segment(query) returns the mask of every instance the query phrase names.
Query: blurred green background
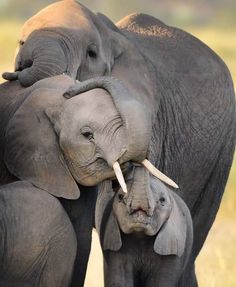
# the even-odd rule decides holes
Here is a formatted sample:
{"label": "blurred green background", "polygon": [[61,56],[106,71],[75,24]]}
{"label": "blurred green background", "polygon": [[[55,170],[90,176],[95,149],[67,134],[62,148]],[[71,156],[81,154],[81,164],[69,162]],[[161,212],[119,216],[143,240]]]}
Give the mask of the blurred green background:
{"label": "blurred green background", "polygon": [[[196,1],[192,0],[144,0],[81,0],[80,2],[95,12],[102,12],[115,21],[132,12],[143,12],[154,16],[170,25],[176,26],[185,30],[196,36],[204,42],[223,58],[230,70],[235,84],[236,80],[236,22],[235,18],[236,8],[236,0],[200,0]],[[235,158],[219,213],[200,255],[197,261],[197,272],[200,287],[236,287],[236,211],[236,156]],[[14,51],[17,44],[19,31],[22,24],[28,18],[40,9],[56,1],[42,0],[33,1],[31,0],[0,0],[0,73],[13,69],[13,63]]]}

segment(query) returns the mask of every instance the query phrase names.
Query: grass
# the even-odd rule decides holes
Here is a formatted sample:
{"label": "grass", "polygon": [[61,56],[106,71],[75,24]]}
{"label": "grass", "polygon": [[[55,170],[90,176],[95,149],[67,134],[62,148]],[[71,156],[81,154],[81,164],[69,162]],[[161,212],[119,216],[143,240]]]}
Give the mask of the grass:
{"label": "grass", "polygon": [[[200,287],[232,287],[236,286],[235,281],[236,259],[234,256],[236,253],[236,231],[235,227],[236,209],[236,156],[235,158],[226,189],[218,215],[199,257],[197,261],[196,268]],[[232,74],[235,84],[236,82],[236,37],[232,36],[236,34],[236,30],[224,29],[216,29],[212,27],[206,28],[189,28],[187,30],[207,44],[222,57],[228,66]],[[17,43],[18,35],[21,23],[13,21],[0,22],[0,73],[8,70],[12,70],[13,66],[13,59],[15,47]],[[94,233],[93,247],[90,260],[85,286],[90,287],[99,287],[103,286],[102,279],[102,258],[96,234]]]}
{"label": "grass", "polygon": [[[16,46],[17,46],[19,32],[21,27],[22,23],[16,21],[12,21],[8,21],[0,22],[0,75],[5,71],[9,71],[13,69],[13,60]],[[2,82],[2,79],[0,79],[0,82]]]}

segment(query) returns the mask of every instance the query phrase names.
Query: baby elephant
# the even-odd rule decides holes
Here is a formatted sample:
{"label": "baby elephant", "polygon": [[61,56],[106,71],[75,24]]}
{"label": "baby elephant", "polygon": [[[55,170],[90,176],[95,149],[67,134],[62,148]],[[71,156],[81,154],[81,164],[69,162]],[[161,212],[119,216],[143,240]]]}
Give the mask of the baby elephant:
{"label": "baby elephant", "polygon": [[[150,176],[143,167],[134,167],[133,176],[140,178],[140,186],[129,185],[129,179],[127,179],[128,193],[124,194],[120,189],[116,190],[114,182],[106,181],[101,184],[96,209],[96,226],[99,233],[101,243],[104,255],[104,270],[105,286],[127,287],[138,286],[152,287],[156,286],[161,287],[172,287],[176,286],[188,260],[192,246],[193,236],[191,215],[184,201],[175,193],[158,179]],[[142,185],[143,180],[146,179],[146,184]]]}

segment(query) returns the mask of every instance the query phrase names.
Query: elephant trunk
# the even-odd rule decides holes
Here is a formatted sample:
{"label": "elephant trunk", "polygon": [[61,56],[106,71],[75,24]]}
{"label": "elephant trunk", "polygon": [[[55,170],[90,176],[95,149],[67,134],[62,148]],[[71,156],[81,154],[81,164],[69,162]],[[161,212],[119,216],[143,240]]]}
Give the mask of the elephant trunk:
{"label": "elephant trunk", "polygon": [[39,80],[49,77],[65,73],[69,70],[65,50],[60,41],[53,34],[48,31],[43,31],[46,33],[42,33],[42,31],[35,31],[30,35],[28,39],[19,51],[16,57],[16,61],[15,66],[16,71],[13,73],[4,73],[3,75],[4,79],[9,80],[19,80],[22,86],[30,86]]}
{"label": "elephant trunk", "polygon": [[148,216],[152,216],[155,208],[155,202],[151,188],[150,177],[150,176],[147,170],[142,166],[136,166],[134,167],[133,176],[133,183],[130,190],[129,189],[129,194],[127,198],[126,206],[129,214],[132,214],[133,212],[140,211],[145,212]]}
{"label": "elephant trunk", "polygon": [[126,151],[121,156],[121,151],[117,151],[117,157],[107,155],[106,160],[111,167],[118,159],[120,164],[126,162],[130,160],[141,163],[146,157],[149,144],[151,137],[151,119],[150,114],[146,108],[145,104],[140,103],[119,80],[111,77],[98,77],[79,83],[63,95],[67,98],[70,98],[79,94],[86,91],[97,88],[102,88],[106,90],[112,97],[114,104],[118,111],[122,119],[126,132],[127,137],[126,140]]}

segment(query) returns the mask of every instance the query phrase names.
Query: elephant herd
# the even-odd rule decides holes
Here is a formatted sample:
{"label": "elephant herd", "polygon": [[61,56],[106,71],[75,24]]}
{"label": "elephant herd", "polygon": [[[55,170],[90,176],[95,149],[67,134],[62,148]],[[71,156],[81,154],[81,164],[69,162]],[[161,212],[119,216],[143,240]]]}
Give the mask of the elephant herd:
{"label": "elephant herd", "polygon": [[83,286],[91,245],[92,228],[96,226],[104,256],[104,283],[106,287],[178,287],[197,287],[194,264],[217,214],[232,162],[236,136],[236,125],[234,89],[230,74],[225,64],[211,49],[191,35],[179,29],[168,26],[155,18],[145,14],[132,14],[113,24],[104,14],[95,14],[75,0],[62,0],[47,7],[31,18],[23,25],[15,61],[15,71],[3,73],[5,81],[0,88],[0,287],[78,287]]}

